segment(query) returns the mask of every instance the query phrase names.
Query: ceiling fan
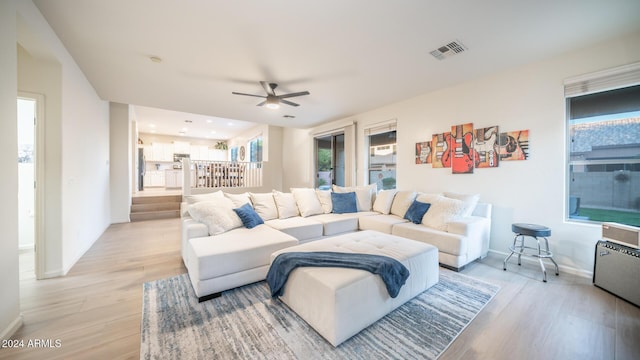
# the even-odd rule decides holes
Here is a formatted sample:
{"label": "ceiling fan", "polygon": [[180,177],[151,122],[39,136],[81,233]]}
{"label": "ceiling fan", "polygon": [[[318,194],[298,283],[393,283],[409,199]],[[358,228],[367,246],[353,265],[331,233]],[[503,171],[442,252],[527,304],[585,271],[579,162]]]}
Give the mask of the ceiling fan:
{"label": "ceiling fan", "polygon": [[260,83],[264,89],[267,95],[256,95],[236,92],[232,92],[232,94],[239,95],[257,97],[264,98],[266,100],[256,105],[261,106],[266,105],[266,107],[272,109],[276,109],[280,107],[280,103],[286,104],[292,106],[299,106],[299,104],[284,99],[300,96],[307,95],[311,94],[307,91],[293,93],[278,95],[275,94],[275,90],[279,84],[275,83],[268,83],[264,81],[260,81]]}

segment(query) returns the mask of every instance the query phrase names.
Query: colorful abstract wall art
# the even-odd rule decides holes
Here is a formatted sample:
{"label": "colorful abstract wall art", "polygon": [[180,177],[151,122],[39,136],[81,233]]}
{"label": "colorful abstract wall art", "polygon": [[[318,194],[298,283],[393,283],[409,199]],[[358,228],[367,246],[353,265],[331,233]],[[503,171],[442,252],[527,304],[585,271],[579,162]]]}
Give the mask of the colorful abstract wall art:
{"label": "colorful abstract wall art", "polygon": [[415,164],[430,164],[432,161],[431,147],[432,141],[427,141],[423,142],[416,143],[415,152]]}
{"label": "colorful abstract wall art", "polygon": [[451,126],[451,161],[452,173],[457,174],[466,174],[473,173],[474,169],[474,162],[475,158],[473,150],[473,123],[468,123],[466,124]]}
{"label": "colorful abstract wall art", "polygon": [[498,126],[493,126],[484,128],[476,129],[474,131],[474,147],[473,145],[475,160],[475,168],[487,168],[498,167],[499,163],[498,148],[499,130]]}
{"label": "colorful abstract wall art", "polygon": [[505,132],[500,134],[499,139],[499,155],[500,161],[527,160],[529,156],[529,130],[519,130],[517,131]]}
{"label": "colorful abstract wall art", "polygon": [[432,153],[432,168],[451,168],[451,153],[450,149],[451,145],[451,133],[449,132],[432,135],[432,143],[431,147]]}

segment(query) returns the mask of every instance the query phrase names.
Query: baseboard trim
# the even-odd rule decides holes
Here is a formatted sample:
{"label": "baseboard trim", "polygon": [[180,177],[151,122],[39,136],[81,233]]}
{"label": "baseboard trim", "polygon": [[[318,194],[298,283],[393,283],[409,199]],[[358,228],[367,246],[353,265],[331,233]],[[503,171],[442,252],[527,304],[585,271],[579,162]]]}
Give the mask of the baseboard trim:
{"label": "baseboard trim", "polygon": [[10,325],[5,330],[4,329],[0,335],[0,339],[3,340],[7,340],[11,338],[23,324],[23,315],[21,312],[18,317],[12,321]]}
{"label": "baseboard trim", "polygon": [[[581,277],[593,279],[593,272],[564,265],[558,264],[559,269],[561,274],[563,273],[567,273]],[[535,259],[524,255],[521,259],[523,263],[534,264],[539,265],[538,259]],[[500,251],[492,250],[490,248],[489,252],[495,254],[504,256],[506,258],[510,253]]]}

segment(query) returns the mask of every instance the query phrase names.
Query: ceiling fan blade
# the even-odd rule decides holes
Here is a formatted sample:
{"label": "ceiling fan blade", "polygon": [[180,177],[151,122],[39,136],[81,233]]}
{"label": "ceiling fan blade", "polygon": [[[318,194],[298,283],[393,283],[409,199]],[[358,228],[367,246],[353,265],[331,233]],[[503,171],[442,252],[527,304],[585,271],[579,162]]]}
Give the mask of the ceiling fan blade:
{"label": "ceiling fan blade", "polygon": [[266,100],[256,105],[257,106],[262,106],[266,104]]}
{"label": "ceiling fan blade", "polygon": [[291,101],[281,99],[280,102],[291,106],[297,106],[295,107],[299,106],[299,104],[291,102]]}
{"label": "ceiling fan blade", "polygon": [[277,86],[277,84],[272,83],[268,83],[264,81],[260,81],[260,83],[267,94],[275,96],[275,94],[274,90]]}
{"label": "ceiling fan blade", "polygon": [[238,95],[249,96],[255,97],[266,98],[266,96],[260,95],[249,94],[236,92],[232,92],[232,94]]}
{"label": "ceiling fan blade", "polygon": [[303,92],[290,93],[288,94],[278,95],[278,98],[282,99],[287,98],[300,96],[309,95],[311,94],[307,91],[303,91]]}

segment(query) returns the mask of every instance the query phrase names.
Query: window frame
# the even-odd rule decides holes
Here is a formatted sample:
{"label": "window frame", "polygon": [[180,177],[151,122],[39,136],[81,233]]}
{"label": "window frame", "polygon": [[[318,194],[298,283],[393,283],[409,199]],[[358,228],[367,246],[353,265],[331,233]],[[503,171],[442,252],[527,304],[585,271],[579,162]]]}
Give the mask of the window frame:
{"label": "window frame", "polygon": [[[572,216],[572,201],[572,192],[573,174],[572,167],[578,166],[601,165],[605,166],[615,164],[635,164],[640,163],[640,159],[636,160],[632,159],[593,160],[572,160],[572,139],[575,135],[572,131],[572,119],[571,107],[572,99],[588,95],[603,93],[613,90],[623,89],[640,85],[640,62],[630,64],[589,74],[582,75],[565,80],[564,84],[565,100],[565,128],[566,132],[565,139],[566,143],[565,178],[565,207],[563,214],[565,221],[580,223],[589,223],[598,224],[604,222],[604,220],[583,219],[579,216]],[[620,114],[626,113],[622,110]]]}

